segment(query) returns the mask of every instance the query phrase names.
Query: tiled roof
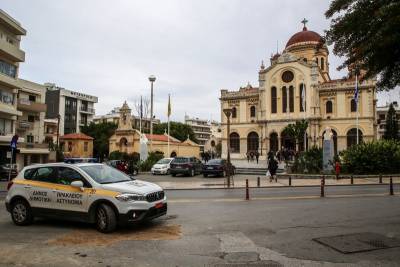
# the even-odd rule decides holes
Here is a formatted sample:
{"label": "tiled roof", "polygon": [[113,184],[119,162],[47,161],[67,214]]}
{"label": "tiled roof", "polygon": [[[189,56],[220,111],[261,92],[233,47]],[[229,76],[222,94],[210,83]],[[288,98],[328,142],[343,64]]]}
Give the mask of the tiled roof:
{"label": "tiled roof", "polygon": [[289,40],[286,45],[286,48],[290,46],[298,43],[311,42],[315,42],[322,43],[324,42],[321,36],[317,33],[313,31],[308,31],[306,27],[304,27],[303,30],[293,35]]}
{"label": "tiled roof", "polygon": [[[146,134],[146,138],[149,140],[157,141],[168,142],[168,136],[164,135],[152,134],[154,135]],[[169,137],[171,143],[172,142],[177,142],[174,139],[170,138]]]}
{"label": "tiled roof", "polygon": [[60,137],[60,139],[68,139],[85,140],[91,140],[95,139],[85,134],[81,133],[70,133],[72,134],[67,134]]}

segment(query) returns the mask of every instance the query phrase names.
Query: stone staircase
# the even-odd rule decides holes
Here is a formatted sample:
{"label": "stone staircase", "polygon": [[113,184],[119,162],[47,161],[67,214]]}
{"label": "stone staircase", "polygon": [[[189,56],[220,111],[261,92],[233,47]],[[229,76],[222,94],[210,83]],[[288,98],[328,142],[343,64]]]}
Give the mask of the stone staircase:
{"label": "stone staircase", "polygon": [[[248,162],[247,160],[240,160],[235,159],[231,161],[233,162],[232,163],[236,168],[236,174],[241,175],[256,175],[265,176],[267,171],[267,161],[265,160],[259,160],[259,161],[258,165],[255,161],[251,162],[253,161]],[[284,173],[285,171],[284,165],[282,162],[278,167],[277,173]]]}

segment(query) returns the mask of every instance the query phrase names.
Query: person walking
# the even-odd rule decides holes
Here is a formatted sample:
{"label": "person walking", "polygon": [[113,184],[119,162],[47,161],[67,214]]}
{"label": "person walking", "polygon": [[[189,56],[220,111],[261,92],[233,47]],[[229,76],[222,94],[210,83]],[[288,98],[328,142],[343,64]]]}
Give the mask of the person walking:
{"label": "person walking", "polygon": [[340,175],[341,168],[340,163],[339,161],[336,161],[335,166],[336,179],[338,180]]}
{"label": "person walking", "polygon": [[248,162],[249,164],[250,158],[249,150],[246,154]]}
{"label": "person walking", "polygon": [[275,159],[273,155],[271,155],[268,160],[268,170],[270,174],[270,182],[272,182],[274,178],[276,183],[277,181],[277,179],[276,172],[278,168],[278,163],[276,159]]}
{"label": "person walking", "polygon": [[258,164],[259,160],[259,157],[260,155],[258,151],[255,152],[256,163]]}

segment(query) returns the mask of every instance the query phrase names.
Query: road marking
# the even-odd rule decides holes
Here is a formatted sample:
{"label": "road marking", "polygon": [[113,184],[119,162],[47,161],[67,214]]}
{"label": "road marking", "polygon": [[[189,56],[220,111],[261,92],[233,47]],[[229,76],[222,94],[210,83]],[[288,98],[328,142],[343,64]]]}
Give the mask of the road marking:
{"label": "road marking", "polygon": [[[244,197],[242,198],[231,198],[209,199],[169,199],[168,202],[171,203],[190,203],[213,202],[244,202],[249,201],[244,199]],[[250,199],[251,202],[251,200],[255,201],[272,200],[285,200],[308,199],[324,199],[319,196],[314,195],[312,196],[300,196],[278,197],[255,197]],[[373,194],[356,194],[352,195],[348,194],[336,195],[329,195],[324,198],[346,198],[369,197],[380,197],[389,196],[388,194],[384,193],[377,193]],[[393,197],[399,197],[399,195],[394,195],[396,196],[390,196]]]}

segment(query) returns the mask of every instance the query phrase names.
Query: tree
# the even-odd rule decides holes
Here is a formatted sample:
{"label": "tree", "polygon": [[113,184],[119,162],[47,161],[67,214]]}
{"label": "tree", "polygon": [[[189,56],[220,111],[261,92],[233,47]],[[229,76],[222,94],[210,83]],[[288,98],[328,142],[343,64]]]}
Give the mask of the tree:
{"label": "tree", "polygon": [[100,161],[103,161],[104,157],[109,155],[109,139],[114,133],[117,127],[117,125],[113,123],[108,122],[96,124],[92,122],[89,125],[81,127],[81,132],[94,138],[93,149],[93,156],[100,159]]}
{"label": "tree", "polygon": [[283,129],[283,133],[295,140],[296,146],[297,151],[298,149],[297,144],[303,142],[305,133],[308,127],[308,123],[306,120],[302,120],[300,121],[296,121],[295,124],[289,124]]}
{"label": "tree", "polygon": [[150,99],[146,97],[142,97],[144,98],[138,98],[134,100],[134,108],[136,112],[136,114],[135,115],[140,118],[141,112],[142,114],[142,118],[146,119],[150,117]]}
{"label": "tree", "polygon": [[398,131],[399,131],[397,119],[396,115],[396,111],[394,108],[392,102],[389,107],[388,113],[387,113],[386,117],[386,121],[385,130],[383,138],[387,140],[391,140],[390,139],[394,140],[398,140],[399,138],[399,136]]}
{"label": "tree", "polygon": [[[185,141],[188,137],[193,141],[197,143],[198,142],[193,130],[189,125],[183,123],[177,122],[170,122],[170,135],[175,138],[181,141]],[[153,126],[153,133],[156,134],[164,134],[166,131],[167,133],[168,123],[162,123],[154,125]]]}
{"label": "tree", "polygon": [[327,18],[332,18],[330,29],[326,33],[326,39],[328,44],[334,44],[333,54],[347,58],[338,69],[342,69],[350,66],[365,70],[366,74],[363,79],[379,77],[377,86],[381,90],[390,90],[400,84],[400,51],[399,47],[400,41],[400,1],[396,0],[333,0],[325,14]]}

